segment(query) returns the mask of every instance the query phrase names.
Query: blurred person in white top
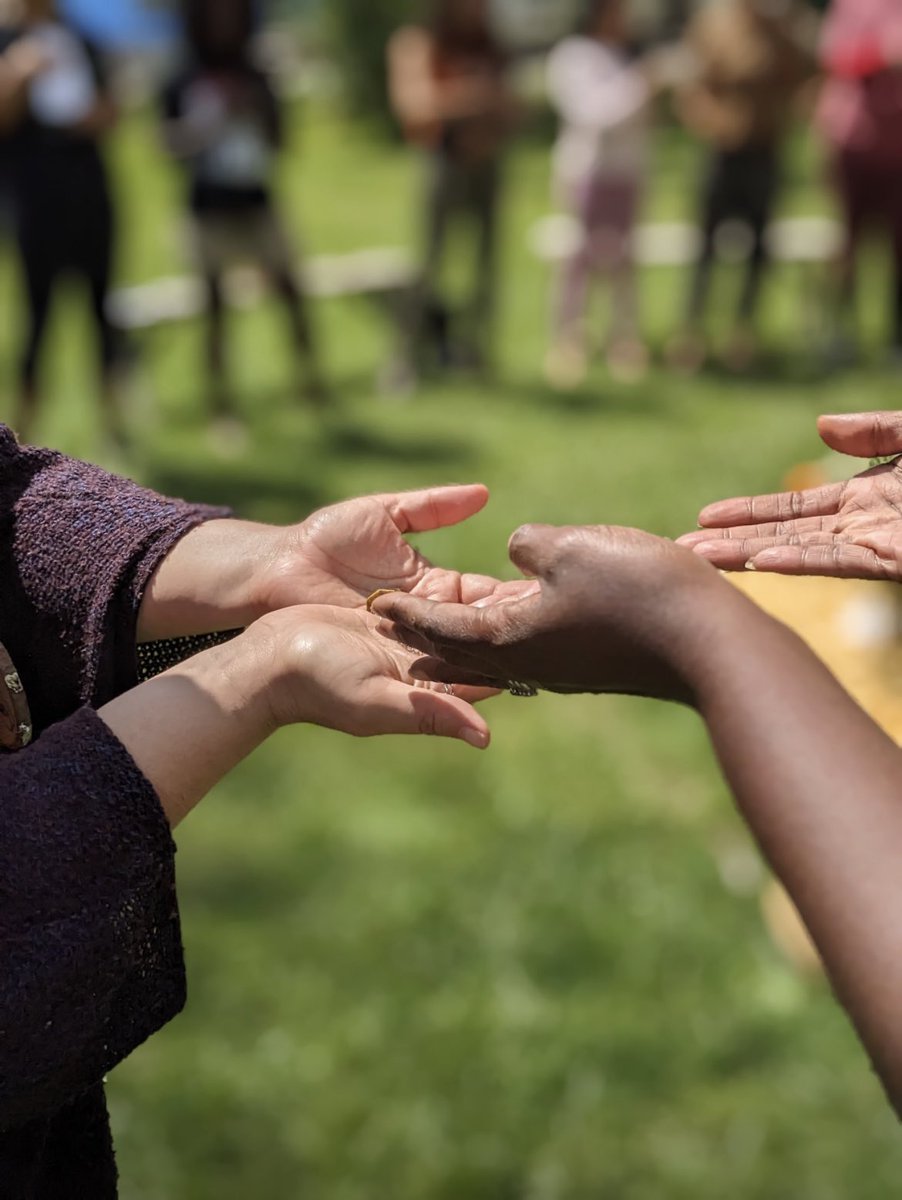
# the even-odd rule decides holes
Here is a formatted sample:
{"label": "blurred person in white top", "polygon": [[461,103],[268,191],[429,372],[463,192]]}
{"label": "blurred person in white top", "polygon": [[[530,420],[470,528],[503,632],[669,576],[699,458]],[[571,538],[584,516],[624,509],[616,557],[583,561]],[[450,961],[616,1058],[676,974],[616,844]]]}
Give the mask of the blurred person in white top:
{"label": "blurred person in white top", "polygon": [[609,366],[615,376],[634,380],[647,366],[647,352],[640,337],[633,241],[647,174],[650,148],[651,103],[658,88],[656,57],[637,61],[629,54],[626,0],[590,0],[579,32],[561,42],[551,54],[547,73],[550,99],[562,122],[554,156],[555,189],[559,200],[579,223],[580,236],[562,269],[555,304],[553,341],[546,365],[549,382],[558,387],[579,385],[585,376],[588,362],[585,324],[591,282],[600,276],[609,283],[612,316],[607,348]]}

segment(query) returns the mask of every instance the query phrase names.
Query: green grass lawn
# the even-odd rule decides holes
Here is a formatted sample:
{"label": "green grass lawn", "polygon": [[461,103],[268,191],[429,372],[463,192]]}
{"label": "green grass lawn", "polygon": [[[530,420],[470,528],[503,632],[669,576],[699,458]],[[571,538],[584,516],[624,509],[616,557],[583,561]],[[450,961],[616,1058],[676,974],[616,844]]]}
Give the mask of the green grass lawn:
{"label": "green grass lawn", "polygon": [[[865,1059],[825,986],[800,981],[772,948],[758,918],[756,859],[713,764],[701,725],[687,712],[637,701],[540,699],[494,703],[495,747],[483,757],[455,745],[398,741],[356,745],[310,728],[284,732],[218,789],[180,833],[179,873],[191,995],[188,1011],[111,1076],[110,1095],[126,1200],[373,1200],[874,1200],[897,1194],[902,1144]],[[447,565],[504,573],[506,535],[523,520],[633,523],[670,535],[692,527],[699,505],[723,494],[776,487],[788,465],[818,453],[812,425],[818,411],[897,406],[898,381],[874,367],[822,377],[811,369],[801,281],[788,269],[777,278],[766,305],[775,372],[743,382],[713,373],[688,383],[656,372],[640,388],[613,387],[601,371],[581,393],[551,396],[539,381],[548,293],[545,270],[526,253],[526,230],[548,205],[545,155],[532,146],[513,162],[499,384],[433,386],[408,404],[375,399],[371,383],[385,349],[385,329],[369,309],[350,301],[326,305],[318,315],[338,398],[329,419],[318,422],[291,397],[278,315],[268,308],[235,322],[232,352],[241,405],[252,429],[249,446],[227,461],[211,447],[202,400],[197,327],[162,330],[144,340],[134,473],[153,487],[232,503],[245,515],[288,522],[337,497],[452,480],[483,479],[494,491],[491,508],[470,525],[423,541]],[[285,196],[308,245],[324,252],[409,241],[414,174],[403,152],[376,144],[337,116],[321,115],[298,130],[298,161],[285,169]],[[151,126],[135,120],[120,134],[115,161],[130,222],[121,275],[133,281],[178,268],[174,181],[159,163]],[[68,305],[56,330],[43,437],[87,458],[97,454],[97,430],[83,320]],[[650,209],[668,217],[691,211],[690,150],[667,139]],[[650,334],[660,344],[678,312],[682,279],[667,270],[648,273],[645,292]],[[787,208],[804,212],[823,207],[812,148],[795,155]],[[6,312],[14,311],[10,265],[2,273]],[[0,334],[6,374],[14,320]],[[868,321],[875,338],[879,296]]]}

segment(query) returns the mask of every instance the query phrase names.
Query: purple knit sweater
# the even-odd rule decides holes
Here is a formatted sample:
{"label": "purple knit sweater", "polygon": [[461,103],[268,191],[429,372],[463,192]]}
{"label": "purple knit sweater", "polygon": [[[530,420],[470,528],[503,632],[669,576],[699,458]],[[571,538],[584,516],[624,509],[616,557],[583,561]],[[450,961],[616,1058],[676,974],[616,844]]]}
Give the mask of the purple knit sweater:
{"label": "purple knit sweater", "polygon": [[152,573],[176,542],[200,523],[227,513],[161,498],[129,482],[51,452],[19,447],[9,430],[0,425],[0,634],[24,681],[38,739],[26,751],[0,757],[0,1200],[105,1200],[116,1195],[116,1174],[102,1083],[103,1075],[182,1009],[185,981],[175,890],[174,845],[156,794],[128,753],[92,710],[136,684],[136,628],[139,603]]}

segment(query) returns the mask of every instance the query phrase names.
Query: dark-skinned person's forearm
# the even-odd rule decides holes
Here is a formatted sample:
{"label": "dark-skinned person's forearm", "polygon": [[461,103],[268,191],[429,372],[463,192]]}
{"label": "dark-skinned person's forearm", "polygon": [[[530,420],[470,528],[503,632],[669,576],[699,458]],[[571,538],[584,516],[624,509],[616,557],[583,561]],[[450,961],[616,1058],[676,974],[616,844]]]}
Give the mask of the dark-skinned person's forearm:
{"label": "dark-skinned person's forearm", "polygon": [[257,632],[248,632],[226,645],[202,653],[99,709],[99,716],[127,750],[156,792],[171,828],[177,826],[216,784],[261,743],[275,728],[266,694],[273,672],[275,651]]}
{"label": "dark-skinned person's forearm", "polygon": [[712,635],[692,671],[697,706],[708,726],[716,753],[741,811],[767,857],[794,900],[818,948],[837,993],[848,1010],[897,1111],[902,1107],[902,752],[864,712],[798,637],[736,593],[712,620]]}

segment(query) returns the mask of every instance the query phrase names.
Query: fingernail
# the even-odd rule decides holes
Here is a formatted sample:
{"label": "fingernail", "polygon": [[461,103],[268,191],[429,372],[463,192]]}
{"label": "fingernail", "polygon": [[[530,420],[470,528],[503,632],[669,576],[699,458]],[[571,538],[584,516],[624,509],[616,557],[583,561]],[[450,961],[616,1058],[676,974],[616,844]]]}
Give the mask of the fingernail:
{"label": "fingernail", "polygon": [[475,749],[482,750],[486,749],[489,743],[489,738],[487,734],[473,729],[466,729],[460,734],[460,738]]}
{"label": "fingernail", "polygon": [[756,572],[758,569],[753,561],[748,561],[745,565],[745,571]]}

